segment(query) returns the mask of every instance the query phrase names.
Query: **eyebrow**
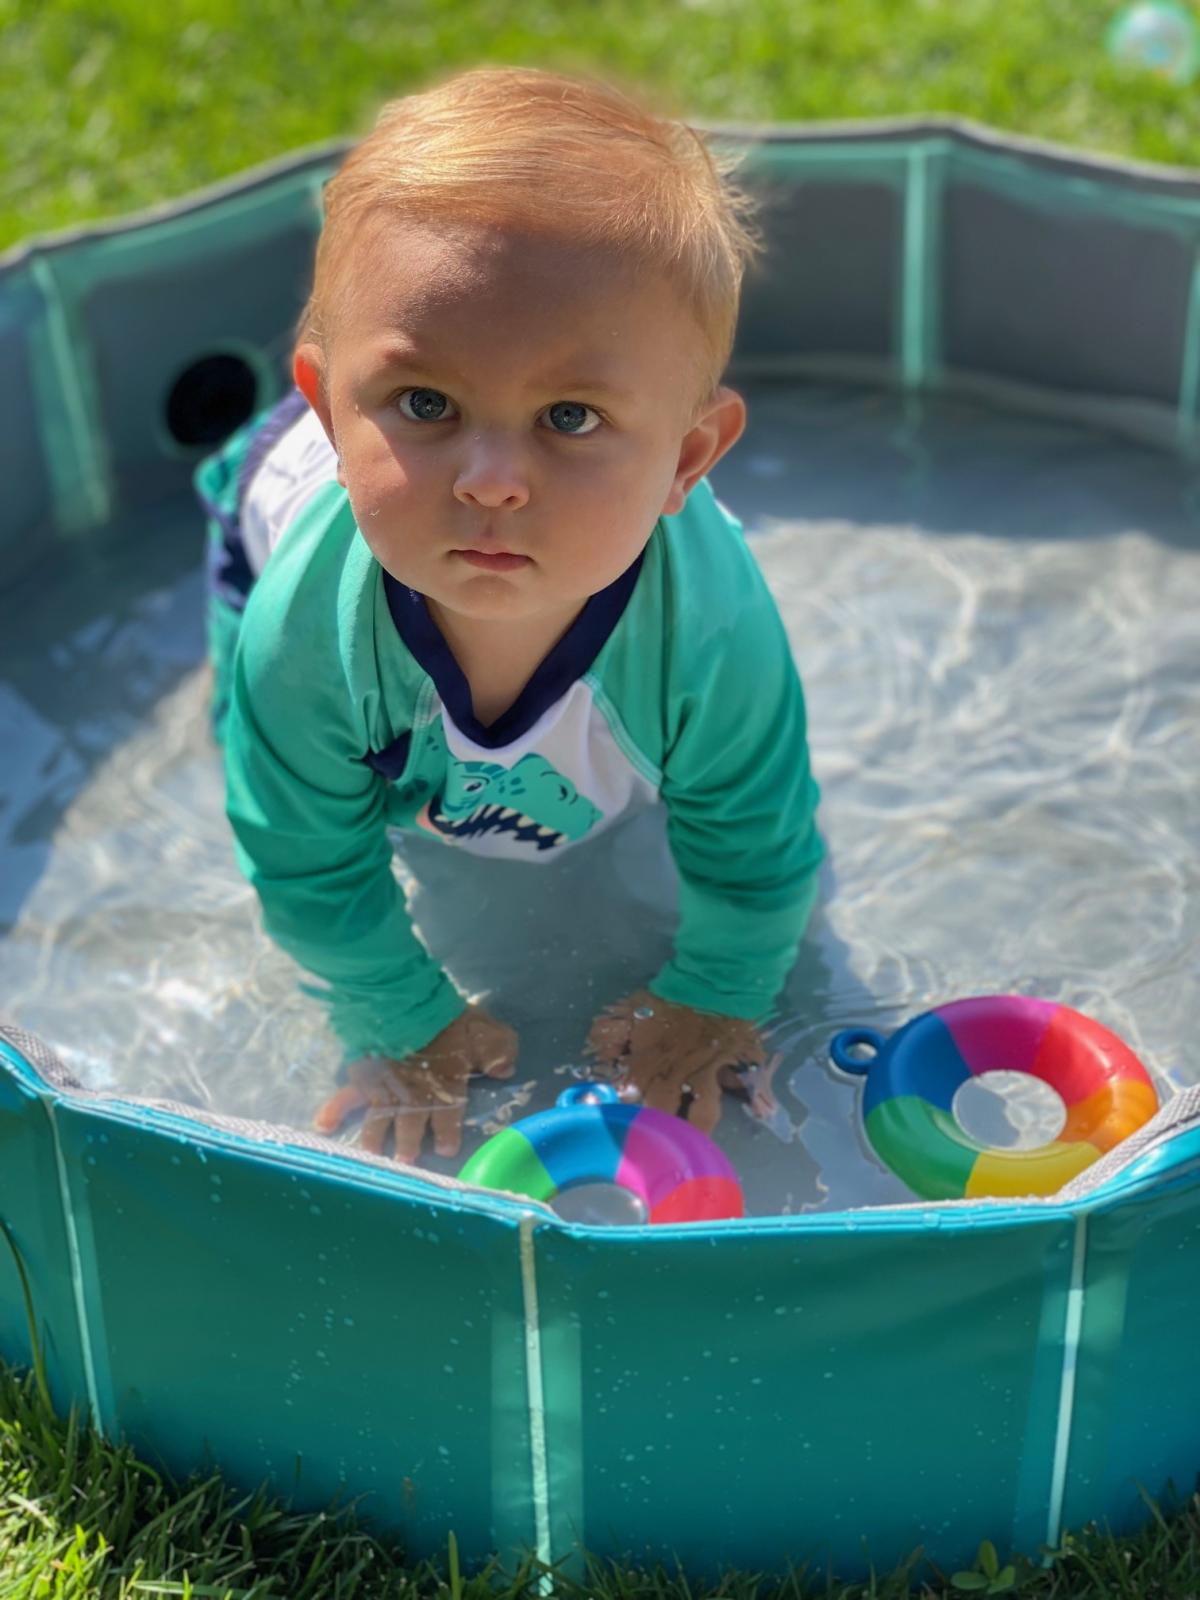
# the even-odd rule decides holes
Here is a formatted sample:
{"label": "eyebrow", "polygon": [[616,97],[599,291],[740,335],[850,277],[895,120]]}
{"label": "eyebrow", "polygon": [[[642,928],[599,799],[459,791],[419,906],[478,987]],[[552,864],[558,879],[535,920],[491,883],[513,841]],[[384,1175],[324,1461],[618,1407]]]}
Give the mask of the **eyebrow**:
{"label": "eyebrow", "polygon": [[[385,348],[378,353],[376,359],[380,371],[400,367],[411,373],[429,378],[445,376],[457,383],[461,382],[461,376],[448,363],[439,369],[429,364],[414,351],[402,346]],[[538,380],[531,387],[559,389],[564,392],[571,390],[599,393],[618,399],[630,398],[630,391],[604,380],[576,373],[568,378],[553,374]]]}

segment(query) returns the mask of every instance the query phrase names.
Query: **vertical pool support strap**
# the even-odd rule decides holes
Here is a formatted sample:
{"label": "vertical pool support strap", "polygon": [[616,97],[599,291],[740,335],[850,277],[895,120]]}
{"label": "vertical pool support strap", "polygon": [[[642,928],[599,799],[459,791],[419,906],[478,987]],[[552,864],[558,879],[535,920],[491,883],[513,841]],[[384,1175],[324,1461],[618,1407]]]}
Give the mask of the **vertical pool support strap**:
{"label": "vertical pool support strap", "polygon": [[[538,1219],[529,1213],[520,1219],[518,1234],[525,1327],[525,1346],[531,1465],[531,1496],[534,1508],[536,1553],[539,1560],[548,1570],[553,1559],[550,1541],[549,1469],[547,1460],[545,1405],[534,1242],[534,1233]],[[542,1593],[549,1594],[552,1588],[551,1574],[547,1569],[538,1584]]]}
{"label": "vertical pool support strap", "polygon": [[[1067,1295],[1063,1333],[1062,1364],[1056,1427],[1047,1511],[1046,1545],[1050,1550],[1057,1549],[1061,1536],[1077,1375],[1078,1356],[1083,1316],[1084,1288],[1087,1253],[1087,1212],[1076,1217],[1070,1283]],[[1050,1565],[1053,1558],[1047,1554],[1043,1564]]]}
{"label": "vertical pool support strap", "polygon": [[105,1431],[100,1405],[95,1363],[95,1351],[85,1290],[82,1259],[67,1166],[61,1144],[53,1100],[47,1096],[43,1101],[50,1126],[69,1258],[73,1301],[75,1308],[81,1354],[91,1421],[97,1432],[103,1435]]}
{"label": "vertical pool support strap", "polygon": [[1178,408],[1178,444],[1184,455],[1195,455],[1200,444],[1197,432],[1200,421],[1200,308],[1200,243],[1194,252],[1188,307],[1183,341]]}
{"label": "vertical pool support strap", "polygon": [[929,384],[939,360],[941,195],[944,155],[939,141],[921,141],[909,151],[905,165],[904,208],[899,331],[899,365],[902,384],[906,391],[919,391]]}
{"label": "vertical pool support strap", "polygon": [[42,345],[41,358],[33,360],[33,383],[39,431],[47,475],[52,486],[55,521],[60,533],[80,533],[108,521],[113,509],[112,475],[99,431],[89,419],[98,416],[98,407],[88,396],[81,335],[73,333],[70,313],[61,285],[48,256],[34,252],[29,262],[29,274],[43,302],[43,325],[32,334],[32,343]]}

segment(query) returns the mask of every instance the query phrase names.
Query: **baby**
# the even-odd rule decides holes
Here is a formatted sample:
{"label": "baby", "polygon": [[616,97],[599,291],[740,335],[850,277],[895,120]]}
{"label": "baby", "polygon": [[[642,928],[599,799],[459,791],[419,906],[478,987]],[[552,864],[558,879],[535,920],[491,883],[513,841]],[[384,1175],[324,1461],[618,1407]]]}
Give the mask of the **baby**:
{"label": "baby", "polygon": [[[662,802],[681,891],[673,958],[639,990],[608,1006],[592,1024],[586,1051],[633,1096],[712,1131],[735,1070],[765,1064],[764,1024],[791,964],[813,903],[820,854],[802,691],[781,621],[738,522],[714,496],[706,475],[744,432],[745,401],[720,381],[732,347],[743,268],[761,244],[749,228],[750,202],[698,135],[608,85],[534,69],[480,67],[387,106],[329,184],[312,291],[293,352],[294,391],[197,469],[216,581],[209,622],[232,827],[270,935],[320,982],[348,1062],[345,1084],[316,1114],[326,1133],[364,1104],[363,1146],[414,1162],[429,1128],[438,1154],[457,1153],[470,1075],[511,1076],[519,1044],[513,1028],[463,997],[416,936],[393,870],[388,828],[417,829],[459,851],[546,865],[637,809]],[[773,1108],[765,1088],[751,1099],[760,1116]]]}

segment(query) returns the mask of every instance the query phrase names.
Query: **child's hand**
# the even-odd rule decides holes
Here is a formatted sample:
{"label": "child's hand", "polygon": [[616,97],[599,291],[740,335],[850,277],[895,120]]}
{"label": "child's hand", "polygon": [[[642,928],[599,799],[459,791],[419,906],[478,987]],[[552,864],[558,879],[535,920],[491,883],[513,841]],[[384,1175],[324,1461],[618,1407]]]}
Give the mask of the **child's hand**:
{"label": "child's hand", "polygon": [[394,1133],[394,1159],[411,1164],[418,1158],[427,1124],[432,1124],[435,1152],[442,1156],[456,1156],[461,1144],[463,1114],[467,1099],[467,1080],[476,1073],[503,1079],[514,1074],[518,1043],[516,1031],[473,1005],[421,1049],[398,1061],[384,1057],[366,1057],[349,1066],[349,1083],[321,1105],[314,1117],[313,1128],[322,1133],[333,1133],[355,1109],[368,1107],[358,1141],[364,1149],[382,1155],[389,1126]]}
{"label": "child's hand", "polygon": [[[754,1114],[764,1119],[777,1108],[769,1083],[780,1058],[768,1062],[764,1041],[753,1021],[694,1010],[640,990],[610,1006],[593,1022],[585,1050],[617,1075],[627,1096],[668,1113],[677,1114],[686,1098],[688,1120],[707,1134],[714,1130],[720,1117],[722,1087],[747,1098]],[[738,1075],[738,1067],[760,1068],[751,1086],[743,1085]]]}

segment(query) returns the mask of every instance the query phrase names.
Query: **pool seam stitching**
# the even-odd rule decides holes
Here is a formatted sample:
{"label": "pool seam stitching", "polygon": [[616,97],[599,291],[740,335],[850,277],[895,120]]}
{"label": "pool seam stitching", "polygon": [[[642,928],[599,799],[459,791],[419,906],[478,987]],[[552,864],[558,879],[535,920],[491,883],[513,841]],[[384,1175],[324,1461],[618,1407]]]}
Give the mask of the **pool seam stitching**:
{"label": "pool seam stitching", "polygon": [[1084,1305],[1084,1279],[1086,1270],[1088,1213],[1078,1214],[1076,1221],[1070,1281],[1066,1301],[1063,1336],[1063,1355],[1057,1423],[1053,1452],[1049,1495],[1046,1543],[1051,1550],[1057,1549],[1061,1534],[1069,1456],[1070,1439],[1078,1368],[1078,1357]]}
{"label": "pool seam stitching", "polygon": [[84,1292],[82,1262],[73,1208],[73,1202],[55,1114],[55,1103],[48,1098],[45,1103],[52,1136],[70,1265],[71,1279],[89,1407],[94,1426],[103,1434],[104,1428],[99,1403],[91,1331]]}
{"label": "pool seam stitching", "polygon": [[[533,1234],[539,1219],[527,1214],[520,1218],[518,1233],[524,1317],[527,1394],[531,1459],[531,1492],[533,1501],[536,1551],[539,1560],[547,1569],[551,1566],[549,1484],[545,1421],[545,1405],[535,1257]],[[547,1594],[552,1575],[546,1570],[538,1587]]]}

